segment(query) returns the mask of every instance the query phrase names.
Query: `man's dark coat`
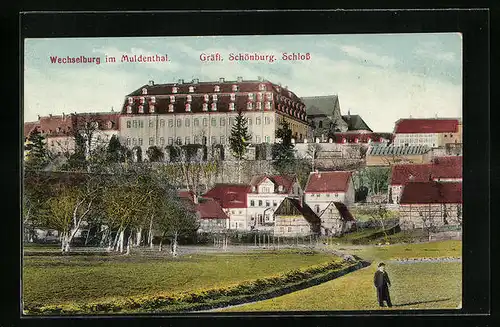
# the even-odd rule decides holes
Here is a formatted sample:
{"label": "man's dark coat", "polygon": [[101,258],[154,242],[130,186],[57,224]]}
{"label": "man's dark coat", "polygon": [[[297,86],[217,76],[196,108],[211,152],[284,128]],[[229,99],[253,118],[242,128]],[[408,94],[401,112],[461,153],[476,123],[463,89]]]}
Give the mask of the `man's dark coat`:
{"label": "man's dark coat", "polygon": [[374,284],[377,289],[377,295],[379,303],[382,307],[384,301],[386,301],[388,306],[392,306],[392,304],[390,298],[388,286],[391,286],[390,281],[387,272],[382,272],[378,269],[375,273],[374,278]]}

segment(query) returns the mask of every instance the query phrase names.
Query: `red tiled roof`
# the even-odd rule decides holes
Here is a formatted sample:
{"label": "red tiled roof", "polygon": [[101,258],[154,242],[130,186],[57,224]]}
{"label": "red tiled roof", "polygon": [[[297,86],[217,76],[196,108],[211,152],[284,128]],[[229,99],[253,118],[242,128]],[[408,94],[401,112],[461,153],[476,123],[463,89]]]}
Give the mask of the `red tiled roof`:
{"label": "red tiled roof", "polygon": [[191,191],[181,190],[179,191],[178,192],[178,196],[182,199],[191,199],[189,200],[194,201],[194,193]]}
{"label": "red tiled roof", "polygon": [[463,157],[461,156],[444,156],[442,157],[435,157],[432,161],[432,163],[439,165],[462,165],[463,159]]}
{"label": "red tiled roof", "polygon": [[460,164],[454,165],[430,164],[401,164],[393,166],[391,176],[391,185],[403,185],[408,182],[427,182],[434,179],[441,178],[462,178],[462,165],[460,161]]}
{"label": "red tiled roof", "polygon": [[335,143],[343,143],[343,139],[345,139],[347,143],[354,143],[357,137],[359,143],[368,143],[369,138],[373,142],[379,142],[383,140],[392,140],[392,134],[388,133],[379,133],[369,132],[365,133],[353,132],[346,132],[342,133],[338,132],[334,133],[335,139]]}
{"label": "red tiled roof", "polygon": [[306,185],[305,191],[306,193],[329,192],[346,192],[348,188],[351,176],[351,172],[345,171],[329,171],[327,172],[318,172],[310,173],[309,178]]}
{"label": "red tiled roof", "polygon": [[219,202],[224,209],[231,208],[247,208],[247,193],[249,193],[251,189],[250,185],[242,184],[217,184],[210,190],[204,195],[204,198],[210,198],[215,200]]}
{"label": "red tiled roof", "polygon": [[408,184],[404,187],[400,202],[400,204],[421,204],[444,203],[462,203],[462,183],[460,182],[447,183],[429,182],[413,182]]}
{"label": "red tiled roof", "polygon": [[459,119],[400,119],[396,124],[395,129],[395,133],[403,133],[407,134],[416,133],[454,133],[458,131]]}
{"label": "red tiled roof", "polygon": [[268,175],[263,175],[261,176],[254,176],[251,181],[250,184],[252,186],[256,186],[256,187],[262,183],[266,178],[270,179],[276,186],[275,192],[278,192],[278,187],[281,185],[283,188],[283,192],[280,193],[290,193],[295,180],[293,177],[276,175],[272,176]]}
{"label": "red tiled roof", "polygon": [[[70,135],[72,130],[81,126],[87,122],[97,122],[99,125],[98,130],[102,131],[115,130],[119,130],[119,113],[77,113],[79,114],[56,115],[40,117],[40,131],[45,134],[51,136],[66,136]],[[107,126],[109,122],[111,122],[111,126]]]}
{"label": "red tiled roof", "polygon": [[214,200],[208,200],[198,204],[196,207],[197,212],[200,214],[200,218],[203,219],[230,219],[227,215],[223,210],[218,202]]}

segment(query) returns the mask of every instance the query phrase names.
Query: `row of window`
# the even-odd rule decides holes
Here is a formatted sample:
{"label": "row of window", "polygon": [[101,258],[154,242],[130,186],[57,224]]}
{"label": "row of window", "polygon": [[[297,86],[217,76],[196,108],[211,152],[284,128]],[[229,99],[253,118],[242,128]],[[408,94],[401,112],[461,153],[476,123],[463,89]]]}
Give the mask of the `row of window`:
{"label": "row of window", "polygon": [[[144,128],[144,120],[128,120],[126,123],[127,128]],[[190,127],[191,123],[191,118],[184,118],[184,127]],[[219,126],[225,126],[227,121],[225,117],[221,117],[219,120]],[[200,126],[200,118],[194,118],[192,122],[194,127]],[[217,118],[211,118],[210,122],[211,126],[216,127],[218,122]],[[176,119],[175,122],[176,127],[182,127],[183,123],[182,119]],[[270,117],[264,117],[264,124],[268,125],[271,124],[272,120]],[[154,128],[156,124],[154,120],[149,120],[148,124],[149,128]],[[208,118],[202,118],[202,126],[208,126]],[[158,122],[160,127],[165,127],[165,120],[161,118]],[[174,127],[174,119],[168,119],[168,127]],[[255,118],[255,125],[261,125],[262,121],[260,117]],[[228,123],[232,126],[235,121],[235,117],[229,117]],[[253,125],[252,118],[247,118],[248,125]]]}
{"label": "row of window", "polygon": [[[210,139],[210,144],[229,144],[229,137],[223,136],[217,137],[213,135]],[[127,138],[126,142],[127,146],[143,146],[143,138]],[[186,144],[191,144],[191,138],[192,137],[188,136],[184,138],[180,137],[175,138],[175,144],[179,145]],[[193,144],[207,144],[207,138],[203,136],[193,136]],[[149,139],[149,146],[157,145],[164,146],[165,144],[165,138],[160,136],[158,144],[155,144],[155,140],[152,136]],[[167,140],[167,145],[174,145],[174,138],[170,136]],[[256,135],[256,142],[258,145],[261,141],[261,137]],[[270,136],[265,136],[265,142],[270,144]]]}
{"label": "row of window", "polygon": [[[235,92],[239,90],[239,86],[235,84],[233,84],[231,89],[232,89],[233,92]],[[260,84],[259,86],[259,90],[261,91],[265,91],[266,89],[266,85],[264,84]],[[178,93],[179,89],[177,86],[173,86],[172,89],[172,93]],[[195,91],[195,87],[193,86],[189,86],[188,89],[189,93],[193,93]],[[214,85],[214,92],[220,92],[220,85]],[[147,88],[143,88],[142,90],[142,94],[145,95],[149,94],[146,92],[148,92]]]}
{"label": "row of window", "polygon": [[[256,101],[261,101],[265,99],[272,102],[273,95],[270,91],[264,95],[263,93],[257,93],[255,97],[253,93],[248,93],[248,99],[251,101],[258,100]],[[156,103],[156,96],[151,96],[148,101],[153,104]],[[203,97],[204,101],[207,102],[211,99],[209,94],[204,94]],[[139,101],[142,105],[146,103],[146,97],[139,97]],[[170,95],[169,98],[171,103],[174,103],[176,101],[176,97],[174,95]],[[218,101],[218,94],[212,94],[211,97],[214,102]],[[230,96],[231,101],[235,101],[236,97],[236,93],[232,93],[228,96]],[[186,98],[187,102],[192,102],[192,95],[187,95]],[[128,97],[128,103],[133,104],[135,98],[131,97]]]}
{"label": "row of window", "polygon": [[[270,207],[271,206],[271,202],[268,200],[265,201],[265,206],[264,205],[264,201],[262,200],[258,200],[258,204],[257,207]],[[256,200],[250,200],[250,207],[256,207]],[[273,201],[273,207],[277,207],[278,204],[277,201]]]}

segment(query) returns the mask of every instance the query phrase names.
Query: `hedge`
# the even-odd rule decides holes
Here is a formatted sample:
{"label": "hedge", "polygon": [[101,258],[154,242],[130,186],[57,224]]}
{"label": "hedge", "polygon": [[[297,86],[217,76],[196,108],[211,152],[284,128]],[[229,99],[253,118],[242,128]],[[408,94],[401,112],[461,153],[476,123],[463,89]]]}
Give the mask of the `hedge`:
{"label": "hedge", "polygon": [[124,298],[117,298],[96,302],[77,304],[67,304],[40,306],[25,305],[24,314],[30,315],[91,314],[137,312],[171,312],[204,310],[262,300],[282,295],[322,283],[363,267],[370,264],[362,261],[348,264],[344,262],[334,261],[299,270],[295,270],[281,274],[225,287],[173,294],[161,294],[149,296],[140,296]]}

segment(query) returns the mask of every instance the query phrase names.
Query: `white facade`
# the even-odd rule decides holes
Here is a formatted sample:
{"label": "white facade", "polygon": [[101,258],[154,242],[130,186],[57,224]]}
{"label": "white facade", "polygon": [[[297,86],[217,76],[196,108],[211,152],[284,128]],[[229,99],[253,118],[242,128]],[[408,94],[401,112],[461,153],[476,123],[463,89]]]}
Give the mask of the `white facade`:
{"label": "white facade", "polygon": [[[217,112],[195,113],[186,112],[181,114],[177,113],[168,114],[120,116],[120,137],[123,143],[131,148],[139,146],[144,154],[150,146],[164,147],[174,144],[205,144],[209,145],[218,144],[228,144],[232,126],[235,122],[236,112]],[[245,116],[248,120],[248,130],[252,137],[249,143],[274,143],[275,137],[276,113],[269,111],[260,111],[250,112],[246,111]]]}
{"label": "white facade", "polygon": [[431,148],[439,147],[439,133],[397,133],[395,135],[394,144],[395,146],[414,145],[426,145]]}
{"label": "white facade", "polygon": [[313,231],[311,225],[304,217],[298,216],[278,216],[276,223],[273,229],[274,236],[290,237],[297,236],[307,236],[313,234]]}
{"label": "white facade", "polygon": [[247,208],[232,208],[228,209],[223,209],[230,219],[229,218],[229,223],[228,228],[232,230],[249,230],[250,228],[250,222],[247,217]]}
{"label": "white facade", "polygon": [[230,228],[228,228],[229,224],[229,219],[199,219],[200,225],[198,231],[200,233],[220,233],[224,232]]}
{"label": "white facade", "polygon": [[275,222],[274,213],[283,200],[287,197],[301,197],[302,191],[298,182],[294,182],[289,193],[285,193],[281,185],[276,190],[274,182],[267,178],[266,177],[259,185],[255,186],[255,194],[253,189],[247,195],[247,202],[248,208],[247,212],[248,220],[250,226],[259,229],[271,229]]}
{"label": "white facade", "polygon": [[348,187],[346,192],[309,192],[305,193],[304,198],[306,204],[317,214],[321,213],[322,211],[326,209],[331,202],[339,202],[344,203],[347,207],[354,202],[355,197],[353,180],[349,177]]}

